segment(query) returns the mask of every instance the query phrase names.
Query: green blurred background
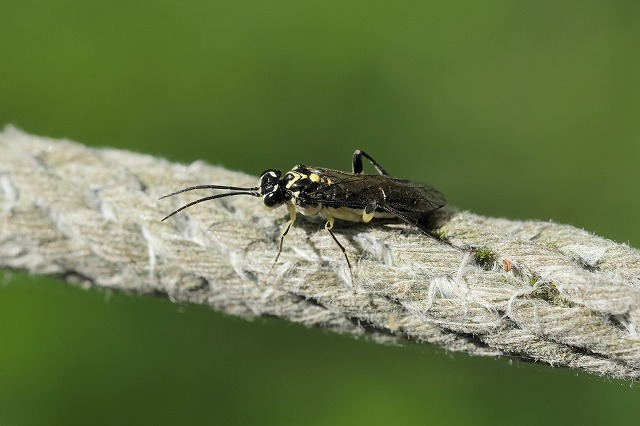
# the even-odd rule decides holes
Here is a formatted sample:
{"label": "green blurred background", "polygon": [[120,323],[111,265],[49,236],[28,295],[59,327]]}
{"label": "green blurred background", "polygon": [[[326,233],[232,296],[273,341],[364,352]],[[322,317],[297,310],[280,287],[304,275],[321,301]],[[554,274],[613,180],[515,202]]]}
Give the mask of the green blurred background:
{"label": "green blurred background", "polygon": [[[258,175],[265,168],[288,168],[300,162],[348,170],[354,149],[366,149],[394,175],[432,184],[443,191],[451,204],[485,215],[550,220],[572,224],[612,239],[640,247],[638,184],[640,180],[640,3],[633,1],[501,1],[465,2],[401,1],[382,5],[368,1],[285,2],[281,1],[88,2],[75,0],[3,1],[0,7],[0,124],[12,123],[33,134],[70,138],[89,145],[136,150],[187,163],[197,159]],[[86,424],[199,422],[280,424],[447,423],[634,423],[640,420],[638,387],[543,365],[447,353],[429,345],[384,346],[274,320],[243,321],[197,306],[176,305],[166,300],[81,290],[55,280],[6,271],[0,275],[0,424]]]}

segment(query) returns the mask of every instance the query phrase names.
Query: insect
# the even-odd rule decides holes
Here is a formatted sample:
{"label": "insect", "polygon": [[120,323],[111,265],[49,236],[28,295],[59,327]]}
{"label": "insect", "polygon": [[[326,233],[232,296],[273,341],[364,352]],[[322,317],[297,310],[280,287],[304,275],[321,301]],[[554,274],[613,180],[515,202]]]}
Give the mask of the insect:
{"label": "insect", "polygon": [[[298,165],[282,176],[281,170],[269,169],[263,172],[257,187],[240,187],[220,185],[199,185],[185,188],[163,196],[161,199],[185,192],[200,189],[222,189],[230,192],[204,197],[188,203],[164,217],[162,221],[189,207],[202,202],[224,197],[240,195],[248,195],[261,198],[264,206],[270,210],[286,204],[289,215],[289,219],[283,229],[274,266],[282,251],[283,241],[296,219],[297,211],[306,216],[321,215],[326,221],[324,228],[331,236],[343,253],[351,274],[351,265],[345,249],[332,231],[336,219],[348,221],[369,223],[373,218],[397,218],[415,227],[423,233],[429,235],[427,228],[420,223],[420,219],[429,213],[443,207],[446,203],[444,196],[433,187],[392,177],[369,155],[365,151],[357,150],[353,153],[352,172],[339,171],[325,168]],[[366,158],[379,174],[375,175],[363,174],[362,156]],[[352,278],[353,289],[355,294],[355,285]]]}

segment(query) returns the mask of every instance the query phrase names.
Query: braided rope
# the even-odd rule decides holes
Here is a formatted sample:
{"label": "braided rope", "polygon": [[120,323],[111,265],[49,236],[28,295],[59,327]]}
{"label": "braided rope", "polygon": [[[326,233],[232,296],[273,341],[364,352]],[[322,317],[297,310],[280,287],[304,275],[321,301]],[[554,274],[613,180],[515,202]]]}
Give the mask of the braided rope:
{"label": "braided rope", "polygon": [[82,285],[164,295],[176,301],[204,304],[221,311],[245,317],[272,315],[296,322],[369,337],[378,341],[414,340],[438,344],[446,349],[481,355],[501,355],[530,359],[616,378],[640,378],[640,340],[637,333],[640,321],[640,251],[568,226],[544,222],[498,220],[448,209],[435,216],[440,240],[413,232],[404,224],[386,220],[375,225],[343,224],[334,229],[353,263],[358,295],[352,295],[350,276],[341,252],[319,223],[299,219],[288,234],[279,262],[267,278],[276,253],[280,229],[286,220],[285,211],[266,212],[253,197],[231,197],[193,207],[162,223],[158,219],[201,194],[186,193],[158,202],[159,196],[180,188],[202,183],[254,186],[257,178],[196,162],[184,167],[151,156],[110,149],[92,149],[72,142],[33,136],[8,126],[0,135],[0,267],[56,276]]}

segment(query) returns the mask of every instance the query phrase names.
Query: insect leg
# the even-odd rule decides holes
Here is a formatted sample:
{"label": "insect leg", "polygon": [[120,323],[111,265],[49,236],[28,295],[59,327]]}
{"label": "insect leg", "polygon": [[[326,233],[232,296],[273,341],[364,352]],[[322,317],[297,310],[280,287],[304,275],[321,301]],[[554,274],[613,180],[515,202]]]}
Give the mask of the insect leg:
{"label": "insect leg", "polygon": [[377,207],[387,212],[392,214],[398,218],[405,222],[411,226],[414,226],[422,233],[429,236],[432,236],[428,229],[420,223],[418,219],[407,215],[385,204],[379,204]]}
{"label": "insect leg", "polygon": [[377,207],[377,202],[375,201],[371,202],[366,205],[362,216],[362,221],[363,223],[367,223],[371,221],[373,219],[375,211]]}
{"label": "insect leg", "polygon": [[363,156],[368,159],[380,175],[389,175],[389,173],[381,166],[369,155],[365,152],[357,149],[354,153],[352,163],[352,169],[353,173],[357,174],[361,174],[363,170],[362,157]]}
{"label": "insect leg", "polygon": [[296,219],[296,210],[294,204],[287,203],[287,208],[290,216],[289,220],[285,226],[280,239],[278,251],[277,255],[269,271],[265,280],[269,277],[279,258],[282,251],[283,243],[285,235],[286,236]]}
{"label": "insect leg", "polygon": [[345,247],[341,244],[335,235],[332,231],[333,225],[335,220],[332,216],[328,216],[328,219],[325,225],[325,229],[331,236],[341,250],[346,260],[349,269],[352,285],[353,294],[355,295],[357,292],[354,281],[353,276],[352,268],[349,260],[347,255]]}

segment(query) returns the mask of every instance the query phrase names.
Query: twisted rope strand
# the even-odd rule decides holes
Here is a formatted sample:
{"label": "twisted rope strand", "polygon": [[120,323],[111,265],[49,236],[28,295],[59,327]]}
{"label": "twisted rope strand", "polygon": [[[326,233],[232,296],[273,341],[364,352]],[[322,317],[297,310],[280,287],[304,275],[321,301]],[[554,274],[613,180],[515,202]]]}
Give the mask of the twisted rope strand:
{"label": "twisted rope strand", "polygon": [[289,231],[281,257],[269,278],[265,279],[276,253],[284,212],[266,212],[253,197],[232,197],[199,204],[161,223],[160,219],[173,210],[211,192],[192,191],[158,202],[158,197],[184,187],[205,184],[220,184],[241,187],[255,187],[256,178],[198,162],[184,166],[146,155],[110,149],[91,149],[73,142],[33,136],[8,126],[0,135],[0,267],[58,276],[81,285],[166,295],[174,301],[206,304],[217,310],[249,318],[269,314],[311,326],[322,326],[338,332],[368,336],[379,341],[413,340],[438,344],[446,349],[480,355],[502,355],[535,360],[615,378],[640,378],[640,340],[637,335],[640,318],[640,251],[565,225],[544,222],[504,220],[445,209],[434,218],[441,240],[426,237],[397,221],[382,221],[378,225],[344,224],[334,229],[352,261],[358,294],[353,296],[344,257],[318,223],[301,220]]}

